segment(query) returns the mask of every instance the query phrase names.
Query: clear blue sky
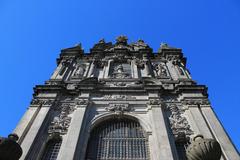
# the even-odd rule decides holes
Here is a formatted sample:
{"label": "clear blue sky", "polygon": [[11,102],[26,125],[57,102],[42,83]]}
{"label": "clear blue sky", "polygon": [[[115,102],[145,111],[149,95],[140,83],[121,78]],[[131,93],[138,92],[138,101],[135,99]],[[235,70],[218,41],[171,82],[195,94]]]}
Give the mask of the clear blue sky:
{"label": "clear blue sky", "polygon": [[144,39],[156,52],[159,47],[160,42],[166,42],[173,46],[182,48],[185,55],[188,59],[187,64],[194,80],[209,87],[209,96],[213,107],[228,133],[239,150],[240,144],[240,71],[240,0],[234,0],[158,0],[123,0],[119,1],[111,0],[16,0],[0,0],[0,54],[1,58],[0,67],[1,78],[0,79],[0,99],[1,105],[0,128],[0,135],[5,136],[12,132],[17,123],[26,110],[31,100],[34,86],[38,84],[43,84],[45,80],[49,79],[56,66],[56,59],[59,55],[60,49],[73,46],[77,43],[81,42],[86,52],[96,42],[103,37],[108,41],[114,41],[115,37],[122,34],[127,35],[130,41],[134,41],[140,38]]}

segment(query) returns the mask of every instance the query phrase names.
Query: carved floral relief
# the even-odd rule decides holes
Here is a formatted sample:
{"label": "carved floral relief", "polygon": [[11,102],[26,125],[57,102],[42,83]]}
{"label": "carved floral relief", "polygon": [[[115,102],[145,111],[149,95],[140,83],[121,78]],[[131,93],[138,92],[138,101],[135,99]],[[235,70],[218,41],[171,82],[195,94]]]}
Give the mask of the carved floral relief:
{"label": "carved floral relief", "polygon": [[192,132],[190,125],[188,123],[187,119],[185,118],[183,114],[185,112],[180,108],[179,108],[177,104],[170,104],[168,105],[167,106],[167,107],[170,112],[169,120],[170,124],[170,126],[175,137],[178,137],[178,135],[185,134],[185,135],[189,135],[193,134],[193,130]]}
{"label": "carved floral relief", "polygon": [[118,114],[123,114],[125,112],[129,112],[133,109],[128,105],[130,104],[125,103],[127,104],[122,103],[124,104],[109,104],[109,106],[105,107],[105,110],[110,112],[114,112]]}

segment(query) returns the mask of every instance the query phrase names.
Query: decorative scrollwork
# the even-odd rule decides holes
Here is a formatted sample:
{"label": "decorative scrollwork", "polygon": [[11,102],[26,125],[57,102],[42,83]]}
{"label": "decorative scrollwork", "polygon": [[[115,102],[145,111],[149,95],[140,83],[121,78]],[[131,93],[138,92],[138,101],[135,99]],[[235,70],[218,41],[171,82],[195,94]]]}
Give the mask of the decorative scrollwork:
{"label": "decorative scrollwork", "polygon": [[54,100],[50,99],[34,99],[31,101],[31,105],[48,105],[49,106],[54,104]]}
{"label": "decorative scrollwork", "polygon": [[51,135],[57,133],[61,135],[62,135],[66,134],[70,125],[71,119],[72,118],[68,115],[74,112],[73,111],[76,109],[73,105],[69,104],[62,104],[60,107],[60,111],[59,115],[55,116],[49,127],[48,132]]}
{"label": "decorative scrollwork", "polygon": [[106,95],[102,98],[109,100],[136,100],[136,97],[134,97],[130,95]]}
{"label": "decorative scrollwork", "polygon": [[150,99],[148,104],[151,105],[161,105],[162,103],[163,102],[159,99]]}
{"label": "decorative scrollwork", "polygon": [[183,102],[182,103],[186,105],[210,105],[210,101],[206,98],[202,99],[187,99],[183,100]]}
{"label": "decorative scrollwork", "polygon": [[130,104],[109,104],[109,106],[105,107],[105,110],[112,112],[114,112],[118,114],[123,114],[124,112],[128,112],[132,110],[132,108],[128,105]]}
{"label": "decorative scrollwork", "polygon": [[177,135],[184,133],[185,135],[189,135],[193,134],[193,132],[190,127],[190,125],[189,125],[187,120],[183,115],[183,111],[175,104],[170,104],[166,107],[170,110],[171,114],[169,117],[169,120],[172,131],[176,139],[179,136]]}

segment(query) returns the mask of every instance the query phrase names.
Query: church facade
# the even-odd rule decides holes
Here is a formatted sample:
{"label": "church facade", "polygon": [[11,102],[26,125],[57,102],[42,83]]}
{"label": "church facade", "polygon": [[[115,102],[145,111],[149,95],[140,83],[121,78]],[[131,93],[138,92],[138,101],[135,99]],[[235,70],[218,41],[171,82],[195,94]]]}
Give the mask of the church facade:
{"label": "church facade", "polygon": [[119,36],[114,44],[101,40],[90,49],[90,53],[85,54],[80,45],[62,50],[60,56],[57,60],[57,67],[49,80],[43,85],[37,85],[34,89],[34,94],[30,106],[14,131],[19,137],[18,142],[22,146],[23,153],[20,159],[25,160],[131,160],[226,160],[239,160],[239,154],[215,114],[208,99],[207,87],[203,85],[198,85],[192,78],[186,67],[186,60],[181,49],[171,47],[166,44],[162,44],[158,52],[154,54],[150,47],[142,40],[128,44],[126,36]]}

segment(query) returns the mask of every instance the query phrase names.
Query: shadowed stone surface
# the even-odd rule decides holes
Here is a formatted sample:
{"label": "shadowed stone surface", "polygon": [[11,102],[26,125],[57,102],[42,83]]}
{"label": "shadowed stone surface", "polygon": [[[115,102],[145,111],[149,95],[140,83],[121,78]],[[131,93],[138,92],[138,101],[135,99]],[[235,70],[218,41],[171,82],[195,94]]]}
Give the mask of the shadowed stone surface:
{"label": "shadowed stone surface", "polygon": [[0,138],[0,160],[17,160],[21,157],[22,153],[22,150],[20,146],[16,141],[18,140],[18,136],[15,134],[11,134],[7,137],[9,138]]}

